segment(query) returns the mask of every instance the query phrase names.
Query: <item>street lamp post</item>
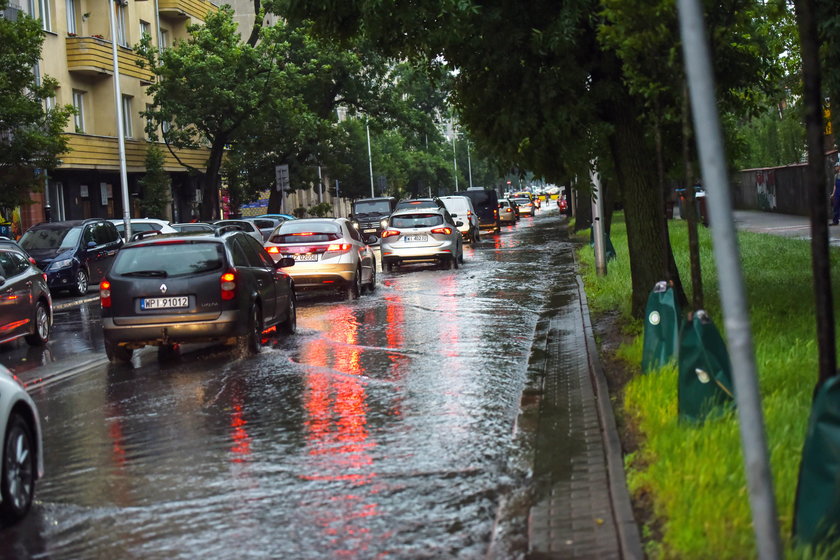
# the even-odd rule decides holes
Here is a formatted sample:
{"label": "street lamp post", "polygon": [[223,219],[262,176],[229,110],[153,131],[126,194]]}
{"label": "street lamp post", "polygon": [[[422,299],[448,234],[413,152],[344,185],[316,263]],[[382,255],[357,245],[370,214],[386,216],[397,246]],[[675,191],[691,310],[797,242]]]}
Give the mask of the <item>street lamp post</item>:
{"label": "street lamp post", "polygon": [[372,164],[371,146],[370,141],[369,125],[366,122],[367,147],[368,151],[369,163],[370,181],[371,189],[371,198],[375,198],[374,187],[374,182]]}
{"label": "street lamp post", "polygon": [[114,4],[112,0],[107,0],[108,5],[112,48],[112,54],[114,89],[116,113],[119,157],[121,189],[121,195],[123,203],[123,216],[126,240],[131,239],[130,204],[128,189],[125,152],[123,111],[119,72],[115,16],[114,11]]}
{"label": "street lamp post", "polygon": [[467,146],[468,166],[469,188],[473,188],[473,181],[472,176],[471,165],[470,144],[468,139],[466,145]]}

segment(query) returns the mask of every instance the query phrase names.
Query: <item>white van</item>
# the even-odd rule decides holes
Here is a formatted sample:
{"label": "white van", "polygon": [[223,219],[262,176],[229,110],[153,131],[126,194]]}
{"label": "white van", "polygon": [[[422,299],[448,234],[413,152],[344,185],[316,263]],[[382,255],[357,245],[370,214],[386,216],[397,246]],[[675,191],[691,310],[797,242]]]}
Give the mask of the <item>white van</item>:
{"label": "white van", "polygon": [[439,198],[443,203],[450,214],[456,222],[460,220],[464,224],[458,228],[465,242],[475,242],[480,241],[478,216],[470,198],[463,196],[444,196]]}

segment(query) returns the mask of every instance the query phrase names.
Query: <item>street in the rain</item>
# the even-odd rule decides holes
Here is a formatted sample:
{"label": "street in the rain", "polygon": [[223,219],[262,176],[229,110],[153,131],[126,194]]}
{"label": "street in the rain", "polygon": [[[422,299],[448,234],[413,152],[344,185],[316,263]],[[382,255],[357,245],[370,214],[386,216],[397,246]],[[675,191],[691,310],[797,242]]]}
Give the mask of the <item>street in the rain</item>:
{"label": "street in the rain", "polygon": [[[465,264],[455,271],[419,266],[379,274],[377,290],[354,301],[320,296],[301,296],[297,335],[267,338],[259,356],[241,359],[222,347],[185,348],[177,360],[159,365],[154,348],[138,352],[131,365],[108,364],[104,357],[98,303],[92,288],[85,303],[75,305],[68,296],[57,296],[54,338],[43,351],[15,343],[0,349],[1,362],[28,382],[43,418],[46,474],[37,487],[34,508],[23,522],[0,531],[0,549],[4,558],[481,558],[493,550],[498,557],[521,555],[527,545],[527,515],[533,491],[528,485],[533,442],[517,429],[536,325],[557,274],[573,272],[573,254],[562,217],[552,208],[465,248]],[[77,374],[67,373],[39,384],[40,370],[66,363],[88,364]]]}

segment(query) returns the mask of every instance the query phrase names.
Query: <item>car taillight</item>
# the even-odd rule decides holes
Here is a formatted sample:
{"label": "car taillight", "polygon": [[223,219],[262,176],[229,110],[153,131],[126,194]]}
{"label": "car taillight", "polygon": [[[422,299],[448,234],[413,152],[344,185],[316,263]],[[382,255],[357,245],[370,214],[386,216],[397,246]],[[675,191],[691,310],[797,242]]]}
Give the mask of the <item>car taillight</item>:
{"label": "car taillight", "polygon": [[494,218],[498,218],[499,214],[498,209],[494,209]]}
{"label": "car taillight", "polygon": [[279,254],[280,252],[279,248],[275,246],[269,246],[271,247],[267,247],[266,250],[269,254]]}
{"label": "car taillight", "polygon": [[513,211],[509,208],[507,208],[506,207],[505,212],[509,213]]}
{"label": "car taillight", "polygon": [[111,285],[109,281],[104,278],[99,285],[100,295],[100,303],[102,308],[111,308]]}
{"label": "car taillight", "polygon": [[222,300],[231,300],[235,298],[236,292],[236,287],[237,273],[236,269],[229,269],[228,271],[221,275],[220,279],[221,297]]}
{"label": "car taillight", "polygon": [[467,216],[470,217],[473,215],[473,212],[468,210],[467,212]]}
{"label": "car taillight", "polygon": [[382,238],[386,238],[399,235],[400,233],[399,231],[393,230],[386,230],[382,232],[381,237]]}
{"label": "car taillight", "polygon": [[450,235],[452,232],[451,228],[447,227],[443,227],[439,228],[431,229],[431,233],[441,234],[446,235]]}
{"label": "car taillight", "polygon": [[349,251],[352,247],[352,245],[348,243],[344,243],[342,244],[330,244],[327,248],[327,252],[345,252]]}

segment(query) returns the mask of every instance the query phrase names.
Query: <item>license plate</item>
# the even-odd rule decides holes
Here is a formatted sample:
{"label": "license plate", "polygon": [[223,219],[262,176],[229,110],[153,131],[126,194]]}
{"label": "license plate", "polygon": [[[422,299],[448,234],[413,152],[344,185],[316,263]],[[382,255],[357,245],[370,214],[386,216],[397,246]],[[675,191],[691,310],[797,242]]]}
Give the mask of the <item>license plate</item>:
{"label": "license plate", "polygon": [[141,309],[145,310],[158,309],[164,309],[183,308],[188,307],[189,300],[187,296],[180,296],[178,297],[142,298],[140,302]]}
{"label": "license plate", "polygon": [[363,232],[366,233],[375,233],[377,230],[374,228],[370,229],[364,229]]}
{"label": "license plate", "polygon": [[428,239],[426,235],[407,235],[409,236],[404,236],[404,240],[407,242],[424,242]]}
{"label": "license plate", "polygon": [[298,254],[293,254],[292,256],[296,262],[309,262],[318,261],[318,254],[314,253],[302,253]]}

